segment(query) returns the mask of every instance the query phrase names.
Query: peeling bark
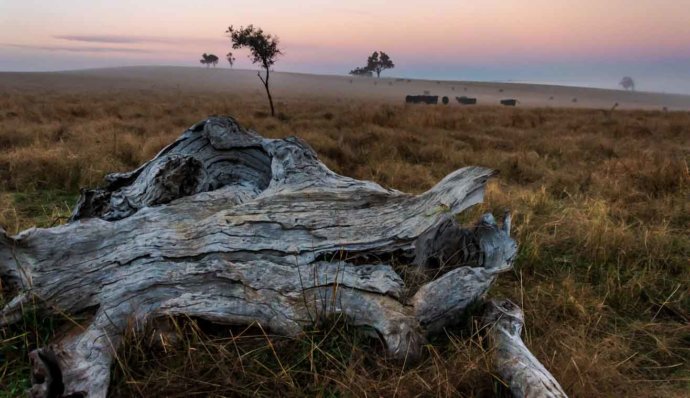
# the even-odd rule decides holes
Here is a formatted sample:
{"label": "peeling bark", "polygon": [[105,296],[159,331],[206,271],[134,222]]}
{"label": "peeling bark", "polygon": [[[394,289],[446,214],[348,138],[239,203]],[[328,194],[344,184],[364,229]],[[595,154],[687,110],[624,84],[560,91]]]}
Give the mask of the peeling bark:
{"label": "peeling bark", "polygon": [[[113,357],[127,327],[142,328],[147,322],[173,315],[189,315],[222,324],[250,324],[256,322],[278,334],[297,335],[307,326],[332,315],[344,315],[349,322],[375,330],[393,356],[412,359],[419,356],[425,339],[461,317],[472,302],[483,297],[498,274],[510,268],[517,248],[510,236],[509,214],[500,227],[488,213],[473,227],[464,229],[453,220],[455,215],[481,201],[485,184],[494,171],[478,167],[467,167],[450,174],[429,191],[415,196],[336,174],[320,162],[312,149],[298,138],[267,139],[239,126],[232,118],[213,117],[194,125],[153,159],[132,172],[108,175],[104,188],[84,190],[68,224],[50,229],[30,229],[10,238],[0,230],[0,277],[17,295],[0,313],[0,327],[16,322],[32,302],[44,313],[78,314],[89,310],[95,314],[88,323],[30,354],[34,372],[30,394],[36,397],[81,395],[91,397],[106,397]],[[390,265],[394,262],[424,269],[441,265],[446,272],[422,287],[407,301],[404,282]]]}

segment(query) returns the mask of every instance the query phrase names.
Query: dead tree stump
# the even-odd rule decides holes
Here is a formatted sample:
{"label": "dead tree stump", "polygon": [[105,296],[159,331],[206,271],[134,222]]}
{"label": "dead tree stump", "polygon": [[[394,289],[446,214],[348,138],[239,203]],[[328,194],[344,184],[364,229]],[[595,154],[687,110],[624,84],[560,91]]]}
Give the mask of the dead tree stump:
{"label": "dead tree stump", "polygon": [[[498,274],[510,268],[518,247],[510,237],[510,215],[499,226],[489,213],[466,230],[456,223],[454,216],[481,201],[485,184],[494,171],[472,166],[453,172],[428,191],[415,196],[336,174],[319,161],[312,148],[297,138],[267,139],[239,126],[231,117],[212,117],[193,126],[151,160],[132,172],[110,174],[103,188],[84,190],[68,224],[48,229],[33,228],[9,237],[0,229],[0,276],[15,296],[0,312],[0,326],[15,323],[29,306],[48,314],[90,315],[90,321],[30,354],[33,370],[31,395],[37,397],[83,396],[106,397],[114,354],[127,327],[139,328],[158,318],[183,314],[222,324],[257,324],[279,334],[297,335],[307,326],[334,314],[343,315],[350,323],[374,329],[393,356],[411,358],[418,356],[426,337],[461,318],[470,304],[483,297]],[[404,282],[391,266],[394,262],[422,270],[443,267],[437,278],[408,293]]]}

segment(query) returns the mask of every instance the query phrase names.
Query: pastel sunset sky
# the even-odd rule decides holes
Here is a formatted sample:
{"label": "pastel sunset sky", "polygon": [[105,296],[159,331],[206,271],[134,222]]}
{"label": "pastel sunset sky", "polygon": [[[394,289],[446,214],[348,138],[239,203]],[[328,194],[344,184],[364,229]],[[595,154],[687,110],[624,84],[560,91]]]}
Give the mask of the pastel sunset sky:
{"label": "pastel sunset sky", "polygon": [[[0,71],[42,71],[130,65],[183,65],[201,67],[198,61],[202,52],[213,52],[222,58],[231,48],[224,31],[230,25],[254,24],[280,37],[285,56],[276,65],[277,70],[312,73],[343,74],[362,63],[373,50],[385,50],[398,65],[386,75],[438,79],[521,81],[584,85],[614,88],[623,75],[633,75],[641,90],[690,93],[690,0],[450,0],[346,1],[304,0],[285,1],[203,0],[89,0],[63,0],[56,2],[25,0],[0,0]],[[244,52],[236,52],[238,68],[253,68]]]}

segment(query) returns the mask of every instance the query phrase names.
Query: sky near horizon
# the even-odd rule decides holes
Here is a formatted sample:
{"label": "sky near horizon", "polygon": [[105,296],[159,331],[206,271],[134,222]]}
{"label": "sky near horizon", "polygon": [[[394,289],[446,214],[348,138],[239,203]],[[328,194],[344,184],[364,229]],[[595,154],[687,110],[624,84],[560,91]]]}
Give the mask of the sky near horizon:
{"label": "sky near horizon", "polygon": [[[202,52],[216,53],[221,59],[220,66],[227,67],[223,57],[230,49],[230,40],[223,34],[229,25],[253,24],[279,36],[285,53],[276,66],[276,70],[311,73],[342,74],[364,63],[366,56],[376,49],[386,51],[396,63],[396,68],[384,74],[418,78],[540,82],[614,88],[623,75],[634,76],[640,90],[690,93],[690,0],[473,0],[325,1],[321,0],[265,1],[223,0],[147,0],[64,0],[57,2],[26,0],[0,0],[0,71],[43,71],[131,65],[184,65],[201,67],[198,61]],[[244,50],[235,51],[238,68],[252,68]]]}

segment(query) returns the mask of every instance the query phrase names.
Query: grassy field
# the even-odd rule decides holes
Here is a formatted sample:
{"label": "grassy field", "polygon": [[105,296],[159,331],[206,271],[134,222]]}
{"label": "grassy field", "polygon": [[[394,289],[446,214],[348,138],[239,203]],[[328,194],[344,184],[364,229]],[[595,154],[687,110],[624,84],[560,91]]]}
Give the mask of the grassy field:
{"label": "grassy field", "polygon": [[[466,165],[485,165],[501,172],[488,188],[485,204],[472,212],[512,208],[520,253],[513,272],[502,275],[490,296],[509,297],[526,311],[526,343],[572,397],[637,396],[682,397],[690,393],[690,113],[556,109],[528,109],[397,106],[384,103],[312,98],[278,99],[278,118],[268,117],[263,97],[131,90],[113,95],[94,93],[10,93],[0,96],[0,225],[11,234],[32,226],[46,227],[64,222],[82,187],[99,185],[105,173],[132,169],[147,160],[189,126],[211,114],[232,114],[244,125],[272,138],[296,134],[313,146],[323,161],[336,172],[411,192],[423,192],[448,173]],[[178,319],[171,325],[179,329],[179,339],[163,342],[150,333],[131,335],[117,357],[111,389],[112,396],[233,396],[258,394],[268,396],[493,396],[503,390],[494,376],[480,338],[471,327],[449,331],[428,346],[422,362],[404,366],[386,358],[380,344],[337,322],[293,340],[271,336],[259,328],[221,328],[198,321]],[[65,327],[65,321],[27,313],[22,324],[0,330],[0,397],[20,396],[29,383],[28,352]]]}

